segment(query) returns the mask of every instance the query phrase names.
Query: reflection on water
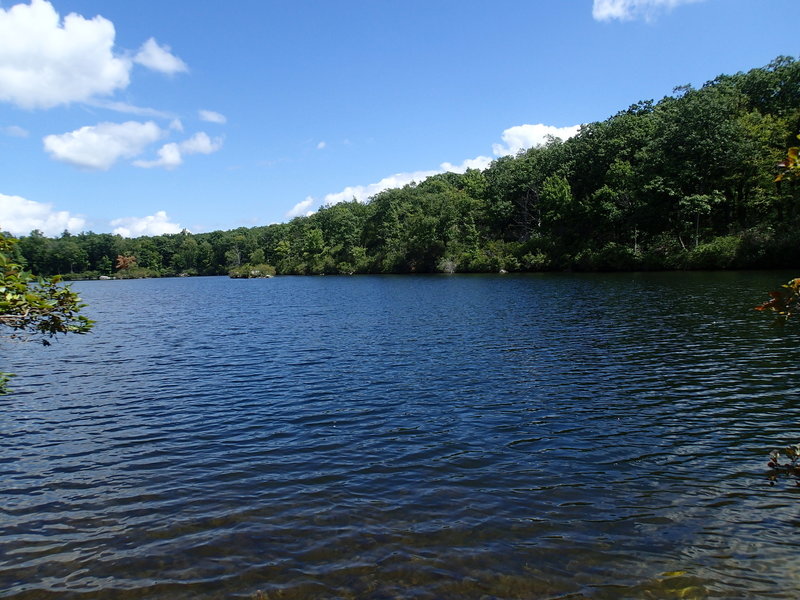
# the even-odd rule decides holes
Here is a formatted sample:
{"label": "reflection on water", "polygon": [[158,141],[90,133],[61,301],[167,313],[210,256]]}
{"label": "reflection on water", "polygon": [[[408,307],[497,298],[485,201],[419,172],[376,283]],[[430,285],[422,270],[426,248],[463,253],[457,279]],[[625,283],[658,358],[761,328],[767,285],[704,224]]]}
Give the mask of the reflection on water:
{"label": "reflection on water", "polygon": [[63,340],[48,350],[32,345],[4,345],[4,370],[16,371],[15,395],[0,399],[0,591],[7,598],[674,598],[795,598],[800,581],[796,533],[798,489],[788,485],[769,487],[765,474],[766,452],[799,439],[798,334],[777,329],[751,309],[785,274],[684,274],[277,278],[270,280],[191,279],[89,282],[76,285],[98,325],[91,336]]}

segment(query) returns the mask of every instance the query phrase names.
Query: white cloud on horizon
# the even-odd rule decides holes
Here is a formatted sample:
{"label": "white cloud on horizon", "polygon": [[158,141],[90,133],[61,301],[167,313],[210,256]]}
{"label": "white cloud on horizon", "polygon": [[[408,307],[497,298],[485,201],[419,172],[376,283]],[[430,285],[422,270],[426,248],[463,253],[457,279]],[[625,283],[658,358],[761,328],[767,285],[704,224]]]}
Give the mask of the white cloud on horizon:
{"label": "white cloud on horizon", "polygon": [[157,151],[158,159],[149,161],[145,160],[137,160],[132,163],[136,166],[143,168],[149,168],[162,167],[169,170],[173,169],[182,164],[184,155],[201,154],[210,154],[219,150],[222,146],[222,141],[220,137],[213,140],[204,132],[198,132],[190,138],[179,143],[172,142],[164,145]]}
{"label": "white cloud on horizon", "polygon": [[471,159],[466,159],[459,165],[454,165],[448,162],[442,163],[441,166],[442,171],[451,172],[462,174],[469,169],[485,170],[491,163],[493,159],[491,157],[483,156],[479,156]]}
{"label": "white cloud on horizon", "polygon": [[19,196],[11,196],[0,193],[0,231],[7,231],[15,235],[26,235],[36,229],[51,237],[61,234],[65,229],[73,233],[80,233],[86,222],[83,217],[73,215],[66,211],[56,211],[51,204],[32,201]]}
{"label": "white cloud on horizon", "polygon": [[188,67],[182,60],[171,53],[171,48],[166,45],[159,45],[154,38],[151,37],[142,45],[138,53],[134,56],[133,61],[146,67],[159,72],[170,75],[181,72],[188,72]]}
{"label": "white cloud on horizon", "polygon": [[292,209],[287,212],[285,216],[289,218],[293,218],[299,216],[309,216],[315,212],[314,210],[309,210],[315,201],[313,197],[307,195],[306,199],[296,204]]}
{"label": "white cloud on horizon", "polygon": [[53,159],[81,168],[93,170],[109,170],[120,158],[132,158],[142,153],[147,146],[161,138],[164,133],[153,121],[144,122],[129,121],[122,123],[104,122],[94,126],[86,126],[73,131],[58,135],[48,135],[43,140],[45,149]]}
{"label": "white cloud on horizon", "polygon": [[209,110],[204,110],[202,109],[198,111],[199,117],[202,121],[219,124],[224,124],[227,122],[227,118],[223,115],[217,112]]}
{"label": "white cloud on horizon", "polygon": [[540,124],[525,124],[512,127],[504,130],[501,136],[503,144],[496,143],[492,145],[494,156],[514,155],[519,152],[534,147],[544,145],[552,137],[563,139],[567,139],[577,134],[581,125],[561,127]]}
{"label": "white cloud on horizon", "polygon": [[[493,159],[482,155],[463,161],[458,165],[448,162],[441,163],[438,169],[393,174],[374,183],[363,185],[347,186],[342,191],[325,195],[324,204],[333,204],[354,200],[365,202],[376,194],[387,189],[398,188],[414,182],[420,182],[428,177],[445,172],[463,173],[468,169],[484,170],[489,167]],[[494,143],[492,147],[495,156],[515,155],[519,151],[546,144],[551,137],[566,139],[578,133],[580,126],[557,127],[540,124],[524,124],[506,129],[501,136],[503,144]]]}
{"label": "white cloud on horizon", "polygon": [[698,2],[704,0],[594,0],[592,11],[593,19],[600,21],[609,21],[615,19],[622,21],[628,21],[640,18],[650,22],[661,12],[668,12],[680,5]]}
{"label": "white cloud on horizon", "polygon": [[354,199],[360,202],[365,202],[371,197],[378,193],[387,189],[400,188],[413,182],[419,182],[433,175],[443,172],[442,170],[430,170],[426,171],[421,171],[402,173],[397,173],[384,178],[377,182],[365,185],[347,186],[341,192],[327,194],[324,198],[325,204],[333,204],[350,201]]}
{"label": "white cloud on horizon", "polygon": [[126,238],[145,236],[155,236],[165,234],[170,234],[179,233],[184,229],[178,224],[170,221],[166,211],[157,211],[154,215],[143,217],[124,217],[110,221],[110,225],[114,228],[112,232]]}

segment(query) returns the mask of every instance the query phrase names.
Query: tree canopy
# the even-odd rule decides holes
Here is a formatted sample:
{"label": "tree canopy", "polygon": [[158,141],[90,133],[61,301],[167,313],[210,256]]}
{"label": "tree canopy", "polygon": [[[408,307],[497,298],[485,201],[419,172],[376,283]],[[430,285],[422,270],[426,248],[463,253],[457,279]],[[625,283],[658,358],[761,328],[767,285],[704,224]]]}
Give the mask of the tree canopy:
{"label": "tree canopy", "polygon": [[800,61],[781,56],[763,68],[715,78],[699,88],[684,85],[659,101],[641,100],[605,120],[583,125],[576,136],[564,141],[555,138],[540,146],[495,160],[486,170],[439,174],[398,189],[384,190],[365,203],[353,201],[323,207],[317,213],[279,224],[197,234],[183,233],[131,239],[109,234],[82,233],[50,239],[35,231],[20,239],[19,248],[29,270],[41,275],[61,274],[67,277],[197,275],[226,274],[247,265],[271,265],[278,274],[319,274],[575,270],[679,269],[795,267],[800,261],[800,184],[796,137],[800,129]]}

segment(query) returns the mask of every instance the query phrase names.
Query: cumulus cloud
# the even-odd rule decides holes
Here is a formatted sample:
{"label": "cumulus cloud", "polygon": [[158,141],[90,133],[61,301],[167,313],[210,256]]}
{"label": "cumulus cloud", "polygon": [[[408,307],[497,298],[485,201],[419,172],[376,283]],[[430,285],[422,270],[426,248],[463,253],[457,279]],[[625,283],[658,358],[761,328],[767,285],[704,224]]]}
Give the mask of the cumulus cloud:
{"label": "cumulus cloud", "polygon": [[133,165],[143,168],[147,168],[162,167],[168,169],[172,169],[182,164],[184,155],[199,154],[210,154],[220,149],[222,145],[222,141],[219,137],[213,140],[204,132],[198,132],[190,138],[180,143],[168,143],[161,147],[157,152],[158,158],[150,161],[144,160],[138,160],[134,161]]}
{"label": "cumulus cloud", "polygon": [[132,163],[139,168],[149,168],[162,167],[168,170],[174,169],[183,163],[183,158],[178,144],[173,142],[163,145],[157,152],[158,159],[152,160],[137,160]]}
{"label": "cumulus cloud", "polygon": [[615,19],[622,21],[627,21],[642,18],[647,21],[654,19],[659,12],[671,10],[680,5],[697,2],[703,0],[594,0],[592,12],[594,19],[600,21],[609,21]]}
{"label": "cumulus cloud", "polygon": [[130,60],[113,54],[115,31],[112,23],[100,16],[88,20],[77,14],[70,14],[62,20],[51,4],[45,0],[31,0],[31,4],[18,4],[6,10],[0,9],[0,100],[10,102],[24,108],[46,108],[77,101],[85,101],[96,95],[108,95],[129,85]]}
{"label": "cumulus cloud", "polygon": [[211,139],[205,132],[199,132],[180,144],[181,151],[186,154],[210,154],[220,149],[223,143],[220,138]]}
{"label": "cumulus cloud", "polygon": [[56,211],[51,204],[41,203],[29,200],[19,196],[4,195],[0,193],[0,231],[7,231],[15,235],[26,235],[37,228],[48,236],[56,236],[66,229],[74,233],[80,232],[85,224],[85,219],[79,216],[72,215],[66,211]]}
{"label": "cumulus cloud", "polygon": [[126,237],[155,236],[165,234],[169,234],[180,233],[183,228],[177,223],[170,222],[168,215],[165,211],[157,211],[154,215],[143,217],[125,217],[113,220],[110,224],[114,228],[113,233]]}
{"label": "cumulus cloud", "polygon": [[189,71],[187,65],[179,58],[173,55],[169,46],[163,45],[159,45],[154,38],[149,38],[141,47],[138,53],[134,56],[133,61],[146,67],[156,71],[171,75],[176,73]]}
{"label": "cumulus cloud", "polygon": [[94,126],[88,126],[60,135],[48,135],[43,140],[45,149],[54,159],[77,167],[96,170],[107,170],[122,158],[131,158],[142,153],[146,146],[162,138],[163,132],[152,120],[145,123],[129,121],[124,123],[105,122]]}
{"label": "cumulus cloud", "polygon": [[458,165],[447,162],[441,164],[439,169],[397,173],[384,178],[377,182],[365,185],[347,186],[341,192],[327,194],[324,198],[325,204],[334,204],[354,200],[365,202],[371,197],[384,190],[402,187],[413,182],[420,182],[431,176],[445,172],[463,173],[468,169],[477,169],[482,170],[488,167],[492,160],[490,157],[481,156],[471,159],[467,159]]}
{"label": "cumulus cloud", "polygon": [[199,118],[203,121],[212,123],[223,124],[227,123],[227,118],[223,115],[217,112],[208,110],[199,110],[198,112]]}
{"label": "cumulus cloud", "polygon": [[348,201],[355,199],[361,202],[366,202],[369,198],[382,191],[393,188],[399,188],[413,182],[420,182],[428,177],[443,172],[440,170],[430,170],[426,171],[421,171],[402,173],[397,173],[384,178],[377,182],[366,185],[349,186],[337,193],[327,194],[324,198],[325,204],[333,204]]}
{"label": "cumulus cloud", "polygon": [[15,125],[10,125],[12,126],[0,127],[0,131],[5,135],[12,137],[25,138],[29,136],[29,132],[23,128]]}
{"label": "cumulus cloud", "polygon": [[316,146],[317,149],[321,150],[325,148],[327,144],[326,143],[325,141],[320,141]]}
{"label": "cumulus cloud", "polygon": [[492,158],[485,156],[480,156],[470,159],[466,159],[459,165],[453,165],[452,163],[446,162],[441,164],[441,169],[444,171],[459,173],[464,173],[468,169],[485,170],[492,163]]}
{"label": "cumulus cloud", "polygon": [[315,201],[313,197],[309,196],[305,200],[298,203],[289,211],[287,212],[285,216],[291,218],[299,216],[309,216],[316,211],[309,210]]}
{"label": "cumulus cloud", "polygon": [[[482,155],[470,159],[466,159],[459,164],[447,162],[441,163],[438,169],[433,170],[398,173],[384,178],[377,182],[365,185],[348,186],[339,192],[327,194],[324,198],[325,204],[333,204],[355,199],[365,203],[369,198],[386,189],[399,188],[413,182],[419,182],[431,176],[445,172],[463,173],[468,169],[484,170],[489,167],[493,159]],[[496,156],[512,155],[522,150],[545,144],[551,136],[565,139],[576,135],[581,126],[557,127],[540,124],[525,124],[506,129],[501,136],[503,144],[493,143],[493,151]]]}
{"label": "cumulus cloud", "polygon": [[[181,59],[173,55],[168,46],[160,45],[152,38],[148,39],[131,59],[128,53],[114,54],[115,28],[112,22],[99,15],[89,19],[72,12],[63,18],[48,0],[31,0],[29,4],[17,4],[8,9],[0,9],[0,100],[28,109],[46,109],[74,102],[101,103],[100,98],[109,96],[130,85],[130,73],[134,63],[168,74],[187,71],[188,67]],[[158,111],[112,102],[104,107],[140,115],[157,116]]]}
{"label": "cumulus cloud", "polygon": [[493,153],[497,156],[513,155],[520,151],[545,144],[551,136],[563,139],[571,138],[579,132],[580,125],[564,127],[556,127],[547,125],[541,124],[525,124],[509,128],[503,131],[502,136],[503,144],[493,143]]}

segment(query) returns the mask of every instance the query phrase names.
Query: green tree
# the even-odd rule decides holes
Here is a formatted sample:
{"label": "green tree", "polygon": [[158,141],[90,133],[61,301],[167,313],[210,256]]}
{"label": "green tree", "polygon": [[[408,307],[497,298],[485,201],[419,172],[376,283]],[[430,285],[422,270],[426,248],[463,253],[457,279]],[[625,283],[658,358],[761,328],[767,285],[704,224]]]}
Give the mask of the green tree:
{"label": "green tree", "polygon": [[[59,285],[61,279],[57,276],[47,279],[36,278],[30,273],[23,270],[13,257],[16,240],[0,235],[0,326],[6,331],[10,330],[9,337],[24,340],[36,340],[45,345],[50,345],[49,339],[61,333],[85,334],[92,328],[93,322],[79,312],[84,306],[77,295],[67,286]],[[6,393],[9,374],[0,372],[0,394]]]}

